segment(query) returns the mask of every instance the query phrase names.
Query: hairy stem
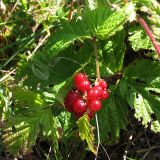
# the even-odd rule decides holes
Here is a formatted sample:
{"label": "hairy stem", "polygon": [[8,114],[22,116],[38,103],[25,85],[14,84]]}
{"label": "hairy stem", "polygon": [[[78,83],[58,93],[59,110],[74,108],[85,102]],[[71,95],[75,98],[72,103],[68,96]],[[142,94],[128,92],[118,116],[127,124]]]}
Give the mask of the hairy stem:
{"label": "hairy stem", "polygon": [[96,38],[93,38],[94,51],[96,60],[96,76],[99,81],[100,78],[100,69],[98,57],[98,50],[97,45]]}
{"label": "hairy stem", "polygon": [[138,16],[137,19],[140,24],[144,29],[151,40],[152,43],[157,53],[159,58],[160,58],[160,47],[157,42],[152,32],[145,21],[142,17]]}

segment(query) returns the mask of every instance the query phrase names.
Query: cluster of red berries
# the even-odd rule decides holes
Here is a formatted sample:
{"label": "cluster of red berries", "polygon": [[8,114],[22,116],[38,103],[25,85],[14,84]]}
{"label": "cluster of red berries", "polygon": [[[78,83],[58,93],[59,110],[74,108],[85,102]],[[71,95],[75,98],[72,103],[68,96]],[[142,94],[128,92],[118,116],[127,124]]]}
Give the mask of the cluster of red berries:
{"label": "cluster of red berries", "polygon": [[100,79],[96,84],[97,85],[92,86],[86,75],[82,73],[77,73],[74,78],[74,82],[76,89],[74,90],[69,91],[66,97],[65,96],[64,104],[67,110],[72,113],[78,118],[82,116],[86,111],[88,115],[91,120],[94,116],[94,113],[99,110],[100,110],[102,106],[101,101],[107,99],[109,95],[109,91],[107,89],[107,84],[104,80]]}

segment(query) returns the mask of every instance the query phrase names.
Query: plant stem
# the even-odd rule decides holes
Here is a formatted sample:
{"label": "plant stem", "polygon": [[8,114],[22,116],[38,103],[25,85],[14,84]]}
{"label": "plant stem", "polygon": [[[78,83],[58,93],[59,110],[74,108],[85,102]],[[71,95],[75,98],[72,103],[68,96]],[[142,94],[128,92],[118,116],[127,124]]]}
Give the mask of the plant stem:
{"label": "plant stem", "polygon": [[97,112],[95,115],[96,119],[97,131],[97,137],[98,141],[96,155],[95,160],[97,160],[98,156],[98,152],[100,144],[100,138],[99,129],[99,125],[97,116]]}
{"label": "plant stem", "polygon": [[160,58],[160,47],[157,42],[152,32],[145,21],[142,17],[138,16],[137,19],[140,24],[145,30],[151,40],[152,43],[157,53],[159,58]]}
{"label": "plant stem", "polygon": [[94,36],[93,40],[94,50],[96,61],[96,76],[99,81],[100,78],[100,70],[98,58],[98,51],[96,39]]}
{"label": "plant stem", "polygon": [[72,0],[71,3],[70,10],[68,16],[68,17],[69,22],[72,18],[73,10],[73,6],[75,2],[75,0]]}

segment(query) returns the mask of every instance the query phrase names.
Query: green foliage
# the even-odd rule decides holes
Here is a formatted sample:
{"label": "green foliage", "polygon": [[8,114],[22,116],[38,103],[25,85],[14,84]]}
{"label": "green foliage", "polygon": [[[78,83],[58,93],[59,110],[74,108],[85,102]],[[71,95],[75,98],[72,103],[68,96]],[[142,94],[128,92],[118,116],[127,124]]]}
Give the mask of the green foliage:
{"label": "green foliage", "polygon": [[4,139],[4,143],[5,145],[12,154],[16,154],[19,151],[27,152],[30,148],[31,146],[35,145],[37,136],[42,136],[52,137],[54,140],[54,144],[57,148],[57,134],[55,122],[54,118],[52,114],[51,107],[47,106],[42,97],[38,94],[28,90],[18,87],[13,90],[13,98],[14,98],[19,102],[15,102],[15,107],[14,116],[10,116],[9,119],[7,126],[4,128],[6,132],[3,137]]}
{"label": "green foliage", "polygon": [[85,0],[85,2],[87,6],[90,10],[95,10],[93,9],[97,8],[97,1],[93,0]]}
{"label": "green foliage", "polygon": [[107,101],[103,103],[103,107],[98,113],[98,118],[100,129],[100,134],[102,143],[103,142],[107,140],[107,143],[110,144],[110,145],[115,143],[118,139],[120,135],[120,130],[122,129],[126,129],[126,125],[128,124],[128,119],[127,114],[128,112],[127,105],[124,98],[122,97],[118,91],[119,90],[113,90],[108,100],[105,100]]}
{"label": "green foliage", "polygon": [[134,50],[135,51],[139,51],[141,49],[151,49],[153,50],[154,48],[149,38],[144,31],[144,30],[141,29],[143,28],[137,27],[136,28],[132,28],[132,29],[130,32],[131,37],[130,35],[129,40],[131,43],[132,47]]}
{"label": "green foliage", "polygon": [[[126,99],[129,105],[130,104],[135,110],[135,117],[140,121],[142,121],[142,123],[146,128],[150,123],[152,131],[158,132],[160,131],[159,124],[159,115],[160,111],[158,106],[160,105],[160,100],[159,95],[160,91],[159,86],[160,88],[160,80],[159,82],[160,76],[160,68],[159,63],[146,60],[139,60],[141,61],[136,61],[126,69],[123,80],[121,80],[120,85],[120,91],[124,98],[127,97]],[[157,119],[153,119],[152,116],[154,113]]]}
{"label": "green foliage", "polygon": [[126,6],[124,7],[118,11],[113,12],[104,22],[103,25],[100,26],[97,31],[96,36],[100,39],[102,40],[107,39],[111,36],[115,34],[115,32],[116,32],[122,29],[123,27],[121,26],[125,23],[127,16],[125,10],[126,12]]}
{"label": "green foliage", "polygon": [[[104,62],[106,67],[104,68],[107,69],[108,73],[113,74],[116,72],[120,71],[122,69],[123,65],[125,50],[124,39],[125,41],[125,32],[123,31],[121,31],[119,32],[108,41],[107,42],[104,46],[102,51],[103,55],[103,62]],[[118,47],[118,52],[117,50]]]}
{"label": "green foliage", "polygon": [[86,140],[86,141],[88,145],[89,150],[90,150],[95,154],[96,154],[96,150],[94,144],[94,137],[91,126],[89,122],[88,116],[84,115],[84,116],[80,118],[77,122],[77,123],[79,130],[79,136],[80,136],[82,140]]}
{"label": "green foliage", "polygon": [[74,41],[77,40],[89,38],[89,34],[86,31],[86,27],[82,22],[81,20],[77,20],[76,22],[70,22],[72,23],[66,22],[63,24],[63,28],[58,32],[50,36],[50,37],[47,44],[46,45],[44,50],[48,52],[49,58],[51,59],[55,56],[61,51],[68,47],[69,45],[73,44]]}
{"label": "green foliage", "polygon": [[81,20],[77,19],[78,20],[70,22],[66,22],[61,26],[63,26],[61,30],[50,36],[48,42],[45,47],[44,51],[48,50],[47,51],[50,59],[51,59],[55,56],[61,51],[68,47],[70,45],[76,40],[91,39],[91,37],[97,36],[97,38],[102,39],[106,39],[113,35],[122,28],[122,26],[126,20],[127,16],[125,12],[126,10],[126,6],[121,9],[121,10],[113,12],[111,9],[107,8],[97,8],[93,10],[88,10],[82,15]]}
{"label": "green foliage", "polygon": [[[93,84],[96,78],[96,65],[93,40],[96,40],[97,50],[99,57],[99,61],[101,77],[105,79],[109,84],[110,97],[103,103],[102,108],[97,114],[99,126],[100,142],[110,145],[118,142],[121,130],[126,130],[129,124],[128,117],[128,110],[134,109],[134,116],[146,127],[148,127],[156,133],[160,132],[160,65],[158,60],[148,56],[144,53],[153,53],[154,49],[151,41],[143,29],[133,22],[136,16],[136,10],[138,10],[140,15],[149,20],[147,22],[152,29],[155,36],[159,41],[159,22],[157,18],[160,12],[160,4],[155,0],[151,1],[147,0],[138,1],[134,0],[130,3],[126,4],[122,1],[90,0],[86,0],[79,3],[76,1],[71,6],[71,1],[57,0],[59,1],[31,1],[21,0],[12,11],[7,5],[14,2],[4,1],[8,10],[2,14],[0,26],[2,31],[0,37],[1,47],[0,51],[1,67],[0,74],[3,78],[0,79],[1,84],[0,89],[0,120],[5,123],[2,134],[4,147],[10,152],[15,155],[27,153],[36,143],[37,138],[48,140],[51,145],[51,150],[54,151],[54,158],[59,160],[64,151],[58,148],[64,146],[69,150],[68,141],[78,141],[77,132],[79,132],[79,137],[86,142],[89,150],[96,154],[96,141],[98,129],[92,130],[96,125],[95,119],[89,121],[86,114],[78,120],[64,108],[64,99],[70,89],[74,89],[73,78],[76,72],[85,72]],[[145,14],[141,15],[144,6],[148,7]]]}

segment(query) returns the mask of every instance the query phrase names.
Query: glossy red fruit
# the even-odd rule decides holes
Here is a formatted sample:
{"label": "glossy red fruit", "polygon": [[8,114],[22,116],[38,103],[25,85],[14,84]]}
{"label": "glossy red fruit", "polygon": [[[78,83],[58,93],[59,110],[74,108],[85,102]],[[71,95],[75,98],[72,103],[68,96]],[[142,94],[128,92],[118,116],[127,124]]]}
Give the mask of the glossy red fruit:
{"label": "glossy red fruit", "polygon": [[77,98],[73,103],[73,110],[77,113],[81,113],[86,111],[87,107],[85,103],[82,98]]}
{"label": "glossy red fruit", "polygon": [[98,90],[96,86],[92,88],[88,91],[87,96],[88,101],[89,100],[92,100],[99,99],[101,94],[101,91]]}
{"label": "glossy red fruit", "polygon": [[85,80],[88,80],[86,75],[82,73],[79,73],[74,76],[74,81],[75,85],[76,85],[81,82]]}
{"label": "glossy red fruit", "polygon": [[93,100],[88,103],[89,108],[93,111],[97,111],[101,109],[102,105],[100,101],[101,100]]}
{"label": "glossy red fruit", "polygon": [[104,89],[106,89],[108,86],[107,82],[101,79],[100,81],[99,79],[99,86],[100,86]]}
{"label": "glossy red fruit", "polygon": [[84,92],[89,90],[90,88],[90,81],[86,80],[84,80],[76,84],[76,86],[78,90],[79,91]]}
{"label": "glossy red fruit", "polygon": [[74,112],[75,117],[78,119],[83,116],[85,112],[80,113]]}
{"label": "glossy red fruit", "polygon": [[109,91],[105,90],[104,90],[101,95],[100,98],[103,100],[107,99],[109,96]]}
{"label": "glossy red fruit", "polygon": [[74,101],[79,97],[79,94],[76,92],[71,90],[71,92],[70,90],[65,98],[64,103],[64,104],[66,108],[69,112],[73,112],[73,106],[72,106]]}
{"label": "glossy red fruit", "polygon": [[94,89],[99,91],[99,95],[100,94],[103,92],[103,88],[99,85],[93,87]]}
{"label": "glossy red fruit", "polygon": [[65,107],[68,112],[75,112],[73,110],[73,106],[71,105],[66,101],[64,103]]}

